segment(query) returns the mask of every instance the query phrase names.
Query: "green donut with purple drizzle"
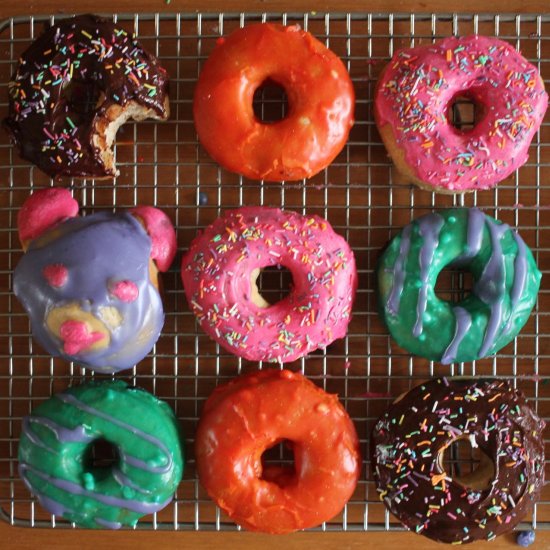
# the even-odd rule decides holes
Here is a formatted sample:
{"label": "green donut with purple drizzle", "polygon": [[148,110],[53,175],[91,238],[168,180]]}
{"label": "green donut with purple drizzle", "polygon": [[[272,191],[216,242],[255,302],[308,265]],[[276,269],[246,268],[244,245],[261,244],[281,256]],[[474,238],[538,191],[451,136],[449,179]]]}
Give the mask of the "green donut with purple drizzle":
{"label": "green donut with purple drizzle", "polygon": [[[412,354],[446,364],[476,360],[496,353],[517,335],[526,322],[536,301],[541,276],[531,252],[518,233],[505,224],[486,215],[477,208],[457,208],[427,214],[407,225],[391,242],[380,258],[377,268],[378,301],[380,314],[389,331],[398,344]],[[472,293],[456,304],[437,298],[435,288],[438,276],[445,267],[465,269],[473,275]]]}
{"label": "green donut with purple drizzle", "polygon": [[[43,403],[24,419],[19,447],[19,474],[27,486],[46,510],[84,527],[117,529],[123,526],[134,526],[141,516],[159,511],[171,501],[182,476],[184,463],[183,444],[177,420],[169,406],[144,390],[128,386],[124,381],[104,381],[90,383],[68,389]],[[91,450],[96,440],[105,440],[117,449],[118,459],[111,467],[91,466]]]}

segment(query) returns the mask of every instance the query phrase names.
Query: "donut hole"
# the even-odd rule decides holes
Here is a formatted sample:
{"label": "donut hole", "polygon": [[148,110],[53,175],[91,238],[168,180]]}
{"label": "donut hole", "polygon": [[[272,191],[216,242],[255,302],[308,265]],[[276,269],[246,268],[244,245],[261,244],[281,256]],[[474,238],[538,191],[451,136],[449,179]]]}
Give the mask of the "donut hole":
{"label": "donut hole", "polygon": [[86,471],[92,474],[97,481],[109,475],[113,467],[120,463],[120,454],[117,446],[103,438],[99,438],[91,442],[86,451],[84,457],[84,464]]}
{"label": "donut hole", "polygon": [[[64,107],[70,115],[71,122],[76,126],[92,119],[102,96],[102,91],[97,82],[93,80],[88,81],[72,79],[68,83],[64,85],[62,92],[62,100],[64,100]],[[68,122],[64,116],[61,124]]]}
{"label": "donut hole", "polygon": [[494,464],[490,457],[483,452],[475,443],[475,439],[467,437],[463,437],[457,439],[448,445],[440,454],[440,466],[443,471],[456,482],[465,487],[479,491],[487,489],[491,486],[495,476],[495,469]]}
{"label": "donut hole", "polygon": [[436,281],[435,292],[438,298],[453,304],[461,302],[467,298],[472,292],[474,282],[472,273],[465,269],[450,266],[446,266],[440,273]]}
{"label": "donut hole", "polygon": [[455,129],[459,133],[469,133],[480,122],[483,112],[483,107],[480,103],[475,101],[467,92],[461,92],[453,97],[449,105],[447,115],[449,122]]}
{"label": "donut hole", "polygon": [[256,119],[263,123],[268,124],[277,122],[283,119],[287,116],[289,107],[288,100],[284,87],[271,79],[267,79],[254,91],[253,102],[253,108]]}
{"label": "donut hole", "polygon": [[251,299],[258,307],[267,308],[288,296],[292,289],[293,280],[291,272],[283,266],[279,265],[275,265],[254,270],[251,275],[251,286],[252,294]]}
{"label": "donut hole", "polygon": [[275,443],[263,451],[261,458],[261,472],[260,479],[277,485],[280,487],[286,487],[296,475],[296,469],[294,457],[294,444],[289,440],[284,439]]}

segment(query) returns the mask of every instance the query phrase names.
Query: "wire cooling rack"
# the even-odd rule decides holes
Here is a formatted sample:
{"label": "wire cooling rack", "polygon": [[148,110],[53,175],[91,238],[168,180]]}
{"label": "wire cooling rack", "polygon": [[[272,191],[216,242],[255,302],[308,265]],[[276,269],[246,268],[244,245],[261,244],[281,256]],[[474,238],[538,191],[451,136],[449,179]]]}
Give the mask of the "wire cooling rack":
{"label": "wire cooling rack", "polygon": [[[550,123],[548,116],[532,144],[528,163],[494,190],[453,197],[435,195],[404,184],[392,167],[373,123],[372,104],[376,78],[395,50],[452,35],[482,34],[499,36],[517,47],[540,71],[547,84],[550,78],[550,15],[320,14],[200,14],[114,15],[123,28],[136,32],[144,46],[157,55],[171,75],[171,120],[161,123],[129,123],[118,132],[116,151],[120,176],[113,181],[65,180],[86,212],[151,203],[165,210],[177,227],[180,252],[172,270],[164,276],[166,326],[152,354],[136,367],[118,376],[154,393],[174,407],[186,434],[188,463],[174,502],[162,511],[139,522],[137,529],[234,530],[238,529],[210,500],[198,483],[192,451],[197,420],[204,401],[217,384],[259,367],[226,353],[201,332],[186,304],[178,272],[181,255],[197,232],[226,209],[246,204],[277,206],[326,217],[354,248],[359,271],[359,286],[348,337],[287,367],[300,371],[328,391],[338,394],[356,423],[364,458],[361,479],[353,496],[341,514],[318,530],[396,530],[401,528],[378,499],[370,469],[369,433],[375,420],[399,394],[427,378],[440,375],[487,375],[509,377],[526,393],[543,418],[550,418],[550,322],[550,296],[546,281],[550,271]],[[257,20],[300,24],[337,53],[348,67],[356,89],[356,122],[347,145],[332,165],[309,181],[277,184],[252,181],[224,171],[213,162],[198,144],[192,120],[192,91],[202,65],[219,36]],[[403,224],[435,207],[477,206],[518,228],[533,252],[544,277],[537,307],[519,337],[495,357],[472,363],[444,366],[410,356],[392,342],[376,314],[373,269],[381,249]],[[71,527],[69,523],[46,513],[32,498],[17,475],[17,447],[22,417],[52,394],[94,377],[92,372],[47,356],[32,340],[26,315],[11,292],[11,273],[21,255],[16,232],[16,212],[31,190],[53,182],[19,157],[3,132],[0,136],[0,463],[0,516],[10,523],[24,526]],[[20,54],[54,17],[19,17],[0,22],[0,115],[7,110],[7,83]],[[280,89],[265,88],[255,96],[255,111],[266,120],[283,116],[286,100]],[[261,290],[268,300],[277,300],[289,286],[289,274],[283,270],[266,270],[260,278]],[[441,297],[458,298],[467,290],[467,281],[461,274],[443,273],[437,286]],[[550,527],[550,492],[546,489],[530,521],[533,526]],[[456,126],[472,124],[473,109],[465,104],[452,108]],[[469,467],[476,457],[459,449],[447,461]],[[291,460],[281,448],[271,451],[270,460]]]}

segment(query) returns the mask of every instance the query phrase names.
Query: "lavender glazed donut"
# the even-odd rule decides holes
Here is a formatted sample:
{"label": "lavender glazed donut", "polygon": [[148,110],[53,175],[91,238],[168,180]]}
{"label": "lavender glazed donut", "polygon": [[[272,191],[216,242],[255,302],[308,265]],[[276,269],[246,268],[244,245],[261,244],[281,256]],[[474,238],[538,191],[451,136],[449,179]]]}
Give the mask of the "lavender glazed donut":
{"label": "lavender glazed donut", "polygon": [[[377,88],[375,102],[375,120],[384,143],[398,170],[422,188],[439,193],[459,193],[490,188],[508,176],[527,161],[529,146],[544,117],[548,102],[543,82],[536,68],[507,43],[497,39],[481,36],[471,36],[462,38],[450,37],[436,43],[398,51],[382,73]],[[457,97],[468,98],[481,109],[481,117],[470,131],[459,131],[448,119],[448,111]]]}
{"label": "lavender glazed donut", "polygon": [[[204,330],[223,347],[237,355],[253,361],[293,361],[319,348],[323,348],[346,334],[357,284],[357,277],[354,256],[347,242],[335,233],[327,221],[316,216],[303,216],[293,212],[264,207],[242,207],[219,218],[194,240],[182,261],[182,278],[188,302]],[[289,269],[293,278],[293,286],[288,296],[271,306],[259,294],[255,281],[263,267],[280,265]]]}
{"label": "lavender glazed donut", "polygon": [[47,188],[31,195],[20,210],[18,219],[20,239],[26,252],[14,270],[13,291],[30,316],[33,335],[48,353],[103,372],[112,372],[129,368],[141,360],[151,349],[158,338],[164,322],[163,306],[158,289],[158,270],[166,271],[174,258],[176,247],[175,230],[164,212],[152,207],[140,206],[129,212],[99,212],[78,218],[78,205],[67,189]]}

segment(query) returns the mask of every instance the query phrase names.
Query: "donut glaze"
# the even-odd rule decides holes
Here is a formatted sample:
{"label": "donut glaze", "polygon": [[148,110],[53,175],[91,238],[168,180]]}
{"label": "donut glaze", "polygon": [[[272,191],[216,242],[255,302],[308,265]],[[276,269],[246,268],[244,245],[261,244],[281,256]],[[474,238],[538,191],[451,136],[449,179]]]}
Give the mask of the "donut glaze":
{"label": "donut glaze", "polygon": [[[315,526],[337,515],[351,496],[357,483],[361,466],[358,438],[351,420],[336,396],[328,394],[300,375],[286,370],[281,371],[268,369],[237,378],[227,384],[217,387],[205,404],[197,430],[195,450],[199,480],[213,500],[237,523],[249,530],[281,534]],[[262,464],[262,453],[283,440],[288,440],[294,452],[294,466]]]}
{"label": "donut glaze", "polygon": [[[375,425],[372,436],[374,474],[380,498],[407,528],[441,542],[458,544],[483,539],[491,540],[513,528],[530,510],[538,498],[544,483],[544,443],[542,434],[545,424],[530,407],[521,393],[504,380],[438,378],[418,386],[394,403]],[[478,447],[492,462],[491,475],[485,477],[483,487],[475,489],[459,481],[443,468],[442,456],[447,446],[460,439],[469,439],[472,446]]]}
{"label": "donut glaze", "polygon": [[[235,31],[226,38],[221,38],[201,70],[194,97],[194,119],[200,142],[214,160],[227,169],[253,179],[263,179],[271,181],[294,180],[311,177],[330,164],[344,146],[353,123],[354,91],[348,72],[339,58],[310,34],[296,26],[286,26],[270,23],[248,25]],[[255,117],[252,103],[255,90],[269,79],[283,87],[288,97],[289,112],[286,117],[276,123],[263,123]]]}
{"label": "donut glaze", "polygon": [[[194,240],[182,261],[182,278],[188,303],[197,317],[204,331],[223,347],[237,355],[253,361],[293,361],[318,348],[323,348],[346,334],[357,284],[357,277],[353,253],[344,239],[335,233],[327,221],[316,216],[303,216],[294,212],[264,207],[242,207],[219,218]],[[272,305],[259,305],[253,298],[255,286],[251,280],[254,273],[264,267],[280,265],[289,269],[293,278],[293,286],[287,297]]]}
{"label": "donut glaze", "polygon": [[[385,144],[397,167],[424,189],[443,193],[459,193],[490,188],[508,176],[527,161],[530,142],[542,122],[548,103],[548,97],[538,71],[509,44],[498,39],[481,36],[471,36],[462,38],[450,37],[435,43],[398,51],[384,70],[378,83],[375,101],[375,120]],[[448,111],[456,97],[467,97],[482,109],[481,118],[472,130],[461,132],[448,121]]]}
{"label": "donut glaze", "polygon": [[[101,381],[71,388],[44,402],[28,416],[24,417],[19,447],[19,473],[26,485],[46,510],[84,527],[117,529],[123,526],[133,526],[141,516],[159,511],[170,502],[182,476],[184,459],[183,445],[177,420],[169,406],[144,390],[129,387],[123,381]],[[112,467],[91,466],[90,450],[96,440],[105,440],[117,448],[119,459]]]}
{"label": "donut glaze", "polygon": [[[157,340],[164,322],[163,306],[157,286],[156,268],[152,262],[152,240],[143,224],[129,213],[98,212],[84,217],[70,217],[63,220],[63,206],[68,215],[76,215],[69,191],[51,188],[32,194],[21,210],[25,215],[20,238],[37,235],[31,220],[36,215],[44,215],[37,223],[42,234],[28,243],[29,247],[14,271],[13,290],[30,317],[33,336],[50,355],[62,357],[98,371],[111,372],[130,368],[147,355]],[[166,240],[175,243],[175,232],[166,215],[158,211],[165,219],[165,231],[170,225],[172,236]],[[169,254],[165,254],[161,265],[170,265],[176,251],[174,246]],[[43,220],[58,222],[49,227],[43,224]],[[55,214],[49,214],[48,208],[52,208]]]}
{"label": "donut glaze", "polygon": [[[116,171],[104,157],[112,157],[109,141],[120,125],[130,118],[141,120],[151,118],[168,119],[168,76],[155,57],[145,51],[132,35],[111,22],[93,15],[81,15],[61,20],[43,32],[21,56],[19,65],[9,84],[9,113],[3,124],[19,148],[20,155],[37,166],[51,177],[115,177]],[[91,111],[86,105],[96,101],[95,107]]]}
{"label": "donut glaze", "polygon": [[[541,276],[531,252],[520,236],[507,225],[488,216],[476,208],[460,208],[440,211],[423,216],[404,228],[391,242],[380,258],[377,268],[378,300],[381,317],[397,343],[411,353],[446,364],[476,360],[496,353],[516,336],[527,321],[536,301]],[[469,270],[473,277],[473,286],[470,294],[458,303],[447,302],[437,297],[435,287],[439,273],[446,267]]]}

